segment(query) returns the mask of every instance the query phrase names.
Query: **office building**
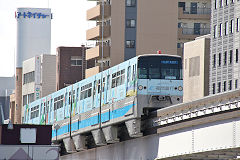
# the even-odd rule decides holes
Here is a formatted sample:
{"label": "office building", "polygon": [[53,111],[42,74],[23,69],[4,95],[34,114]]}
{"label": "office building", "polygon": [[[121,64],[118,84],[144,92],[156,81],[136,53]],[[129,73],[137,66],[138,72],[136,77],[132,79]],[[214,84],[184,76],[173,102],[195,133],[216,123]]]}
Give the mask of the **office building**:
{"label": "office building", "polygon": [[108,0],[103,2],[102,0],[97,0],[97,5],[87,11],[87,20],[92,21],[96,21],[96,27],[86,30],[86,37],[87,40],[96,42],[96,47],[86,50],[86,60],[94,58],[98,61],[96,67],[85,70],[87,75],[92,75],[98,73],[101,69],[100,64],[103,63],[103,69],[113,66],[138,55],[145,54],[155,54],[159,50],[164,54],[177,54],[182,56],[183,52],[183,43],[189,41],[193,40],[200,35],[209,34],[210,14],[210,0],[199,0],[195,1],[187,0],[163,0],[159,1],[153,0],[126,0],[122,1],[116,0]]}
{"label": "office building", "polygon": [[212,0],[211,31],[211,40],[210,69],[209,90],[210,94],[215,94],[229,91],[239,89],[239,74],[240,70],[239,57],[240,40],[239,25],[240,11],[239,13],[238,9],[240,5],[240,0]]}
{"label": "office building", "polygon": [[83,45],[80,47],[59,47],[57,48],[56,65],[56,70],[57,68],[56,75],[56,90],[59,90],[67,86],[75,83],[85,78],[85,72],[86,68],[93,68],[95,65],[95,60],[93,59],[88,60],[90,61],[86,61],[85,55],[88,48]]}
{"label": "office building", "polygon": [[51,9],[47,8],[17,8],[17,11],[15,12],[15,16],[17,23],[17,39],[16,62],[16,68],[15,99],[16,97],[15,104],[15,108],[14,115],[15,113],[14,123],[21,123],[21,119],[22,97],[22,62],[37,55],[46,54],[50,54],[51,46],[51,20],[52,18]]}

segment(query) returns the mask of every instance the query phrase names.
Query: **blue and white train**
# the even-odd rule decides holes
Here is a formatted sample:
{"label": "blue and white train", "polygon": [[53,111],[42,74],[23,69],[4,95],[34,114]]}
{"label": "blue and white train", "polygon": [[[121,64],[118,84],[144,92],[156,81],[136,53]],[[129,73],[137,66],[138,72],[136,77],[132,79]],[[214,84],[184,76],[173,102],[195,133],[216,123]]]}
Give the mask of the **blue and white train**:
{"label": "blue and white train", "polygon": [[31,124],[53,124],[52,139],[60,140],[69,136],[73,136],[86,133],[101,128],[105,128],[111,126],[116,126],[119,124],[126,123],[130,137],[135,137],[141,135],[141,129],[138,121],[144,113],[144,108],[160,108],[175,104],[182,102],[183,91],[182,62],[181,57],[177,56],[160,54],[149,54],[135,57],[120,64],[110,68],[102,72],[60,90],[24,106],[24,123]]}

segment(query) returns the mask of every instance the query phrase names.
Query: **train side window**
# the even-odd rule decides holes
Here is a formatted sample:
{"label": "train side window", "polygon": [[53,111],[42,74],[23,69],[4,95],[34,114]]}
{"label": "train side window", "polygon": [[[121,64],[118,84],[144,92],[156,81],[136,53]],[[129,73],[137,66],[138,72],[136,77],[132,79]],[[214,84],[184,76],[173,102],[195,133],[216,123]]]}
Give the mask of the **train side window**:
{"label": "train side window", "polygon": [[71,103],[71,92],[69,92],[69,106]]}
{"label": "train side window", "polygon": [[132,69],[133,67],[132,74],[132,82],[134,80],[135,74],[135,68],[133,64]]}
{"label": "train side window", "polygon": [[128,66],[127,81],[129,82],[129,81],[131,77],[131,66]]}
{"label": "train side window", "polygon": [[106,82],[105,83],[105,78],[104,76],[103,81],[102,86],[103,84],[102,88],[102,92],[106,91],[105,90],[105,86]]}
{"label": "train side window", "polygon": [[98,80],[98,93],[100,93],[101,82],[102,81]]}
{"label": "train side window", "polygon": [[124,84],[125,80],[125,69],[121,70],[121,85]]}
{"label": "train side window", "polygon": [[72,103],[75,103],[75,90],[73,90],[73,96]]}
{"label": "train side window", "polygon": [[116,78],[117,74],[115,73],[113,73],[112,76],[112,88],[115,88],[116,86]]}
{"label": "train side window", "polygon": [[110,84],[110,75],[108,75],[107,78],[107,88],[105,89],[109,90],[110,86],[109,88]]}
{"label": "train side window", "polygon": [[79,93],[79,88],[77,88],[77,92],[76,101],[78,101]]}

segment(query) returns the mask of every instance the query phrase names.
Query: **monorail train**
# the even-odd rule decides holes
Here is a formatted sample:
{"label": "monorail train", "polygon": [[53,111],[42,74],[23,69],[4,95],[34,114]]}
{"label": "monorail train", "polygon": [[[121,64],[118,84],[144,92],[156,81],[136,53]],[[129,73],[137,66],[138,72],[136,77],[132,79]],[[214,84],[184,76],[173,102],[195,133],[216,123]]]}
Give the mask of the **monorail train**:
{"label": "monorail train", "polygon": [[58,129],[53,127],[52,138],[63,139],[69,135],[73,136],[101,128],[105,128],[108,126],[115,126],[120,123],[126,123],[128,128],[130,121],[132,126],[133,125],[132,129],[129,129],[129,134],[132,138],[141,135],[140,127],[139,123],[136,130],[136,121],[131,121],[132,120],[138,120],[144,113],[144,108],[160,108],[175,104],[182,102],[183,89],[182,70],[182,62],[181,57],[177,56],[160,54],[149,54],[135,57],[122,63],[97,74],[53,93],[24,106],[24,123],[31,124],[54,124],[54,126],[58,125]]}

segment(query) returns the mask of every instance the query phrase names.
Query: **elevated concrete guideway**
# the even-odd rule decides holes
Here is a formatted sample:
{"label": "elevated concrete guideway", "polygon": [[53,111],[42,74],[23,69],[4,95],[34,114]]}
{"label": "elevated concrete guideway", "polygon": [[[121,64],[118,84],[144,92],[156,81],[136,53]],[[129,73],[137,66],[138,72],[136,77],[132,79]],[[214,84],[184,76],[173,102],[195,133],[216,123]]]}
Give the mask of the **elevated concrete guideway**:
{"label": "elevated concrete guideway", "polygon": [[126,141],[100,147],[67,155],[61,157],[61,159],[77,158],[88,159],[150,159],[227,159],[234,159],[240,156],[240,90],[212,96],[211,96],[192,102],[172,106],[157,111],[157,117],[148,120],[148,129],[150,130],[155,128],[157,130],[157,134],[147,136]]}

